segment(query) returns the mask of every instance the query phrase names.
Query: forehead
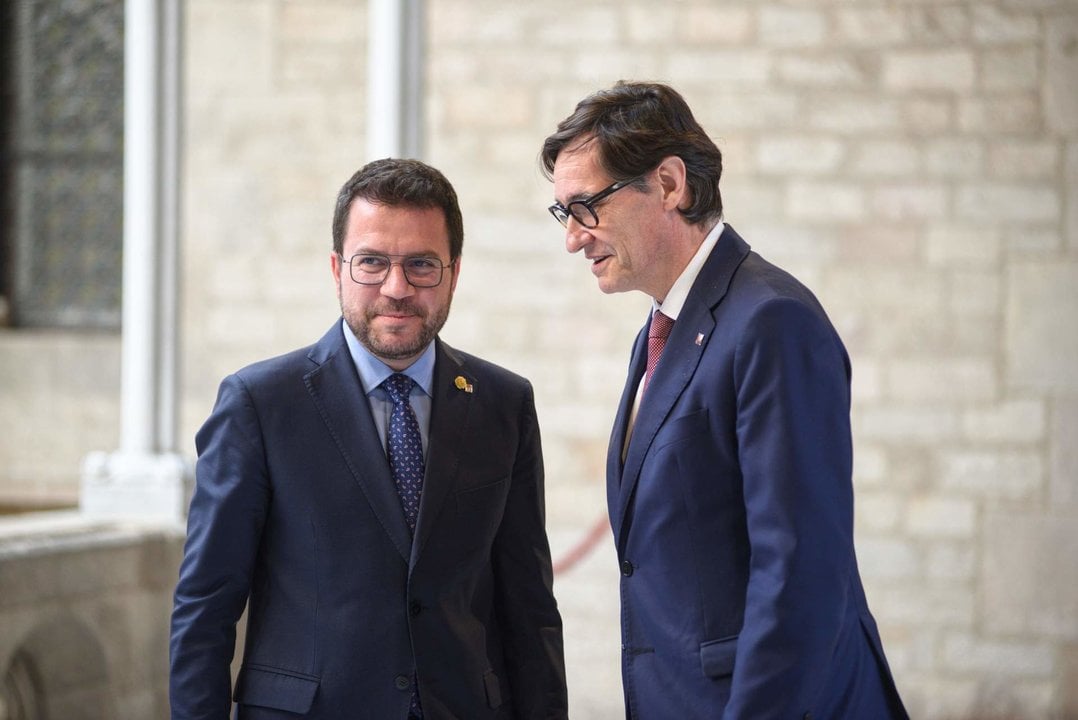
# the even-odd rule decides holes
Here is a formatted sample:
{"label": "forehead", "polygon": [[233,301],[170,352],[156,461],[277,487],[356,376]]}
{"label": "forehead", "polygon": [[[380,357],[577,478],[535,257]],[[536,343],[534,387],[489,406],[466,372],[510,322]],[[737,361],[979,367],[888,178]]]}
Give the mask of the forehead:
{"label": "forehead", "polygon": [[374,203],[358,197],[350,205],[343,246],[345,256],[358,252],[378,252],[388,254],[435,254],[443,258],[449,254],[449,240],[448,227],[442,209],[437,207],[394,206]]}
{"label": "forehead", "polygon": [[609,184],[609,177],[598,163],[598,152],[594,143],[585,141],[573,144],[564,149],[557,157],[553,171],[554,193],[556,199],[562,202],[566,202],[593,194]]}

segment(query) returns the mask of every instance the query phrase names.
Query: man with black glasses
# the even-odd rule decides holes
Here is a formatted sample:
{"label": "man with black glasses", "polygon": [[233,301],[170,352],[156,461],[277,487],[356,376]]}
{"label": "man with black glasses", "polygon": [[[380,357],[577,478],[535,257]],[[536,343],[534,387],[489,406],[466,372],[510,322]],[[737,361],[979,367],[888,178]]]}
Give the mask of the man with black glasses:
{"label": "man with black glasses", "polygon": [[607,457],[608,508],[621,571],[623,685],[627,715],[639,719],[818,719],[881,720],[906,718],[862,587],[854,551],[849,357],[816,297],[790,275],[765,261],[724,221],[720,195],[721,155],[677,91],[657,83],[621,83],[585,98],[545,142],[540,156],[557,200],[549,210],[565,228],[566,250],[585,255],[603,293],[638,290],[653,298],[653,310],[636,339]]}
{"label": "man with black glasses", "polygon": [[545,528],[542,454],[531,385],[517,375],[446,345],[437,336],[447,318],[461,263],[463,225],[455,191],[440,172],[415,160],[381,160],[365,166],[344,185],[336,201],[330,262],[343,316],[317,344],[246,368],[223,380],[215,408],[197,436],[197,483],[189,514],[188,536],[172,617],[170,700],[173,720],[226,720],[232,697],[229,669],[240,615],[248,605],[246,640],[234,695],[239,720],[375,718],[443,720],[565,718],[567,710],[561,619],[553,596],[551,564]]}

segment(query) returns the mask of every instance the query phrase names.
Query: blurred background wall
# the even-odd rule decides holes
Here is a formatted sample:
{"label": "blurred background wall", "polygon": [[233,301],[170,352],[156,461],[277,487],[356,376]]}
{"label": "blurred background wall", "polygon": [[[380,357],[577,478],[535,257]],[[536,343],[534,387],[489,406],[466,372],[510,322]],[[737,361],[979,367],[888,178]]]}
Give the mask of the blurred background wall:
{"label": "blurred background wall", "polygon": [[[540,143],[583,95],[621,79],[666,80],[681,91],[725,154],[725,218],[764,256],[792,271],[818,294],[848,346],[853,364],[857,544],[864,580],[900,689],[914,718],[1078,718],[1078,336],[1078,4],[1072,0],[791,0],[784,2],[585,0],[508,3],[491,0],[428,0],[425,159],[442,169],[459,190],[465,221],[464,270],[444,339],[529,376],[535,384],[548,470],[548,514],[555,554],[572,546],[603,511],[605,446],[631,343],[649,307],[644,295],[602,296],[581,257],[565,254],[562,231],[545,210],[553,195],[535,162]],[[187,0],[184,56],[182,450],[193,457],[193,434],[210,409],[219,379],[247,362],[311,343],[338,317],[329,265],[331,212],[336,191],[365,158],[368,7],[353,0]],[[80,461],[91,451],[116,448],[119,423],[119,335],[114,323],[20,323],[10,301],[0,342],[0,505],[16,509],[62,506],[76,501]],[[616,569],[602,544],[592,558],[558,579],[556,590],[566,612],[571,695],[576,718],[618,717]]]}

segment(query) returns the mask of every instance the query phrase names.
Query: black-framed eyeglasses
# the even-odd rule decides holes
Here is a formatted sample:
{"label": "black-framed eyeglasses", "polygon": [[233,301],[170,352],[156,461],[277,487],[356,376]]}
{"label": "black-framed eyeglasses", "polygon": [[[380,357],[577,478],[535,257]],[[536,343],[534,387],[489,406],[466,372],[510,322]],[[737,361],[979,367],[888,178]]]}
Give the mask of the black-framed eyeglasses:
{"label": "black-framed eyeglasses", "polygon": [[381,285],[386,280],[393,265],[400,265],[408,283],[415,287],[426,288],[438,286],[442,282],[444,269],[452,264],[443,265],[438,257],[390,255],[363,253],[357,253],[343,263],[347,262],[351,279],[358,284],[367,285]]}
{"label": "black-framed eyeglasses", "polygon": [[547,209],[562,226],[567,226],[570,217],[574,218],[579,224],[588,229],[593,229],[598,226],[599,220],[595,209],[595,205],[619,190],[639,180],[642,176],[638,176],[631,179],[616,182],[586,199],[572,201],[566,207],[557,201]]}

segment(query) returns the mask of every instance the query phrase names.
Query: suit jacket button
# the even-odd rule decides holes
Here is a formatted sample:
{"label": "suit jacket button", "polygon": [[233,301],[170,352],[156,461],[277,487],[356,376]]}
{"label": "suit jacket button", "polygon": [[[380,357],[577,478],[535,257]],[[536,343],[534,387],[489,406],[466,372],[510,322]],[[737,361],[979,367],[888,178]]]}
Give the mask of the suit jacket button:
{"label": "suit jacket button", "polygon": [[632,575],[634,571],[634,567],[631,562],[627,560],[623,560],[621,564],[621,572],[623,576],[628,577]]}
{"label": "suit jacket button", "polygon": [[409,612],[412,617],[418,616],[421,612],[421,606],[418,601],[412,600],[409,606]]}
{"label": "suit jacket button", "polygon": [[408,690],[411,686],[411,682],[410,678],[404,675],[397,675],[394,681],[395,687],[399,690]]}
{"label": "suit jacket button", "polygon": [[806,712],[803,717],[803,720],[813,720],[814,717],[812,712]]}

